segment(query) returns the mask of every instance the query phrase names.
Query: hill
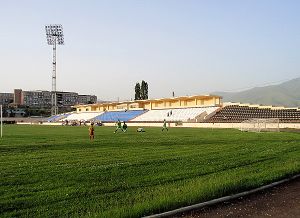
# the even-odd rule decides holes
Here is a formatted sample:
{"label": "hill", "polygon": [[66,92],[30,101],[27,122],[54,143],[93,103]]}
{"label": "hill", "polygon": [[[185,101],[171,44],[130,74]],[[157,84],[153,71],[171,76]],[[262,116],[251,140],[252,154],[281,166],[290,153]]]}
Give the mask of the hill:
{"label": "hill", "polygon": [[257,104],[270,105],[278,106],[295,107],[300,107],[300,77],[277,85],[273,85],[261,87],[256,87],[245,91],[237,92],[216,92],[212,94],[219,95],[223,97],[223,102],[237,102]]}

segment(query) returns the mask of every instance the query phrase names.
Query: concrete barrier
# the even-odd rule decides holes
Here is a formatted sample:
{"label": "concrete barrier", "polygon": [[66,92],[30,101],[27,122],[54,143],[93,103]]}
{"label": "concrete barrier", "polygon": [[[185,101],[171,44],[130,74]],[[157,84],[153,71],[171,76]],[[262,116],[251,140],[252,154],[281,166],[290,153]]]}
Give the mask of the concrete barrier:
{"label": "concrete barrier", "polygon": [[[174,127],[199,128],[232,128],[239,129],[242,125],[246,125],[248,124],[236,123],[180,123],[182,124],[178,125],[175,123],[169,123],[169,127]],[[158,122],[150,123],[140,123],[128,122],[127,124],[130,128],[130,126],[139,127],[162,127],[163,123]],[[285,128],[300,129],[300,123],[279,123],[279,128],[281,129]],[[62,125],[62,123],[61,122],[57,123],[49,122],[43,122],[42,124],[30,122],[17,122],[17,124],[27,124],[47,125]],[[104,126],[115,126],[115,123],[104,123]]]}

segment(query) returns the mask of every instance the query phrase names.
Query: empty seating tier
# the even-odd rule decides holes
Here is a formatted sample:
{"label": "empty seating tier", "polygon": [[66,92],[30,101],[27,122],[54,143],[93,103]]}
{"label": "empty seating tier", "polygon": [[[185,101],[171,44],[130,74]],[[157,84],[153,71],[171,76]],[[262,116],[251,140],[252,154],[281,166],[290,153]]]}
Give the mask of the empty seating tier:
{"label": "empty seating tier", "polygon": [[52,116],[47,119],[48,122],[57,122],[58,121],[66,118],[70,115],[72,114],[70,113],[64,113],[66,114],[62,114],[54,115]]}
{"label": "empty seating tier", "polygon": [[203,116],[205,116],[211,113],[217,109],[219,108],[217,107],[199,107],[197,108],[189,108],[171,109],[151,110],[144,114],[132,120],[132,121],[136,121],[140,122],[144,121],[148,122],[155,121],[163,121],[164,119],[167,121],[190,121],[196,119],[199,115],[203,114]]}
{"label": "empty seating tier", "polygon": [[278,118],[280,122],[287,123],[299,123],[300,121],[300,110],[294,109],[278,109],[264,108],[245,106],[234,105],[230,105],[224,107],[218,111],[212,117],[205,121],[203,122],[216,123],[239,123],[246,120],[256,118],[266,119],[269,118]]}
{"label": "empty seating tier", "polygon": [[104,113],[102,112],[84,112],[80,113],[73,113],[64,119],[64,120],[73,121],[73,120],[80,121],[82,120],[87,121],[95,118],[95,117],[100,115]]}
{"label": "empty seating tier", "polygon": [[146,110],[130,110],[126,111],[108,111],[94,118],[95,121],[108,122],[114,122],[119,120],[122,121],[128,121],[133,119],[137,117],[146,112],[148,111]]}

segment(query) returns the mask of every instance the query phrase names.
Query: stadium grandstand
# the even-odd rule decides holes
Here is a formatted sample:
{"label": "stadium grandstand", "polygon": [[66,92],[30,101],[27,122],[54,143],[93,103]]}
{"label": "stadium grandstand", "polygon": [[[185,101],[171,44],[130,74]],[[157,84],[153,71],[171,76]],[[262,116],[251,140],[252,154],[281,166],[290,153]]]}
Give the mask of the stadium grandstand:
{"label": "stadium grandstand", "polygon": [[76,112],[58,115],[48,119],[48,122],[75,121],[85,121],[92,122],[113,123],[119,120],[137,124],[146,123],[160,123],[165,120],[171,123],[176,123],[180,122],[194,124],[198,123],[200,127],[211,126],[217,124],[221,124],[225,127],[234,127],[225,124],[238,124],[248,120],[257,119],[278,119],[280,123],[300,123],[300,108],[290,108],[267,106],[236,103],[221,103],[221,97],[213,95],[198,95],[196,96],[188,96],[172,98],[166,98],[146,100],[129,101],[123,102],[110,102],[94,104],[80,105],[75,105]]}
{"label": "stadium grandstand", "polygon": [[84,112],[80,113],[73,113],[66,117],[61,120],[65,120],[71,121],[75,120],[79,121],[81,120],[86,121],[91,120],[100,115],[104,113],[102,112]]}
{"label": "stadium grandstand", "polygon": [[55,122],[60,121],[64,119],[65,119],[73,113],[64,113],[62,114],[54,115],[48,118],[47,121],[50,122]]}
{"label": "stadium grandstand", "polygon": [[102,113],[102,114],[95,117],[94,119],[95,121],[108,122],[119,121],[117,120],[124,121],[128,121],[132,120],[137,117],[141,115],[142,114],[147,112],[147,110],[128,110],[124,111],[114,111]]}
{"label": "stadium grandstand", "polygon": [[167,98],[146,100],[142,100],[123,102],[116,102],[96,104],[86,105],[81,105],[73,106],[76,108],[77,114],[91,112],[104,112],[90,120],[105,122],[114,122],[118,120],[130,122],[161,122],[165,120],[173,122],[177,121],[186,122],[198,122],[204,119],[208,115],[219,108],[221,99],[220,96],[207,95],[199,96],[188,96],[172,98]]}
{"label": "stadium grandstand", "polygon": [[154,110],[150,110],[150,111],[132,120],[133,121],[164,121],[162,120],[170,121],[195,122],[204,118],[209,114],[218,109],[220,107],[197,107],[193,108],[188,108],[162,109],[158,110],[158,109]]}
{"label": "stadium grandstand", "polygon": [[255,118],[260,119],[265,119],[278,118],[280,123],[300,123],[300,112],[299,108],[288,108],[278,107],[266,106],[244,105],[229,105],[219,108],[213,116],[206,120],[203,120],[203,122],[214,123],[240,123],[246,120],[255,119]]}

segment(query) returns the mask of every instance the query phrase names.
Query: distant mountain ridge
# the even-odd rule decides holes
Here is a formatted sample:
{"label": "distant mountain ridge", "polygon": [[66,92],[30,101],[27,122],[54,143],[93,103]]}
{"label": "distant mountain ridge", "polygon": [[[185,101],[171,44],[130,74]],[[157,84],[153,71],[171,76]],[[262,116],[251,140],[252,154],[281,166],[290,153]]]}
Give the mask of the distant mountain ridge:
{"label": "distant mountain ridge", "polygon": [[269,105],[279,106],[294,107],[300,107],[300,77],[277,85],[273,85],[261,87],[256,87],[245,91],[237,92],[215,92],[211,94],[219,95],[223,97],[223,102],[236,102],[256,104]]}

